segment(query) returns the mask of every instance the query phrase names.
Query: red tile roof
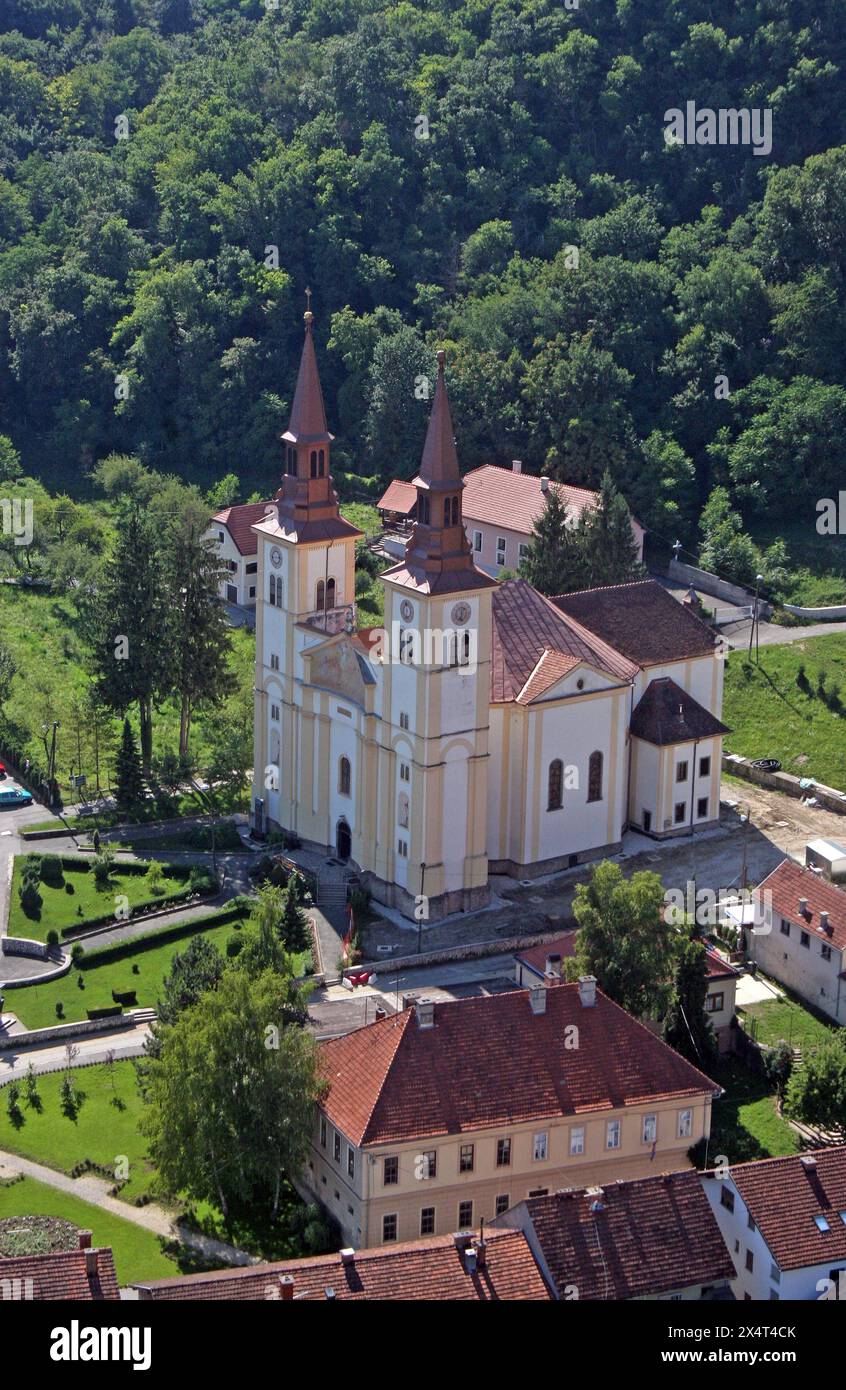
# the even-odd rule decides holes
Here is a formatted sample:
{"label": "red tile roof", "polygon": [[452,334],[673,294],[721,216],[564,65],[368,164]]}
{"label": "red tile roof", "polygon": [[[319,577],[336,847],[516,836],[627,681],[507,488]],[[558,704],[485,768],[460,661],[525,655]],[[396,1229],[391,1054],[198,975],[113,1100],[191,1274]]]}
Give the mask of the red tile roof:
{"label": "red tile roof", "polygon": [[702,739],[720,736],[728,732],[728,728],[669,677],[662,677],[651,681],[633,712],[630,725],[632,735],[652,744],[662,746],[693,742]]}
{"label": "red tile roof", "polygon": [[[637,671],[636,666],[578,622],[564,616],[553,603],[521,578],[500,583],[494,591],[492,606],[493,617],[491,679],[491,701],[496,702],[535,698],[580,661],[617,681],[630,681]],[[556,657],[550,661],[550,652]]]}
{"label": "red tile roof", "polygon": [[[786,859],[755,889],[755,897],[759,899],[765,891],[771,894],[773,915],[781,916],[815,934],[819,939],[842,951],[846,948],[846,892],[811,870]],[[831,932],[825,933],[820,925],[820,912],[828,912]],[[799,898],[808,899],[805,917],[800,917]]]}
{"label": "red tile roof", "polygon": [[243,1267],[134,1285],[142,1298],[160,1300],[207,1300],[232,1301],[278,1299],[281,1295],[280,1279],[287,1275],[293,1278],[293,1300],[326,1301],[329,1288],[338,1300],[432,1301],[546,1300],[551,1297],[522,1232],[496,1230],[485,1234],[485,1266],[468,1274],[463,1253],[457,1249],[452,1235],[356,1252],[353,1261],[346,1263],[337,1254],[296,1261]]}
{"label": "red tile roof", "polygon": [[[716,1084],[598,990],[594,1007],[582,1006],[577,983],[545,990],[546,1011],[535,1016],[526,990],[433,1004],[434,1027],[423,1028],[413,1007],[321,1045],[322,1068],[330,1087],[321,1105],[332,1124],[355,1145],[429,1137],[662,1100],[715,1093]],[[578,1026],[580,1047],[567,1047],[569,1024]]]}
{"label": "red tile roof", "polygon": [[[540,477],[495,465],[483,465],[465,473],[462,511],[466,521],[496,526],[529,535],[546,504]],[[596,507],[598,494],[588,489],[550,482],[567,507],[568,521],[576,521],[584,509]]]}
{"label": "red tile roof", "polygon": [[[116,1300],[120,1297],[111,1247],[52,1252],[39,1255],[0,1258],[0,1281],[19,1281],[23,1290],[22,1297],[40,1301],[85,1301]],[[28,1279],[32,1281],[32,1293],[26,1292]]]}
{"label": "red tile roof", "polygon": [[648,579],[619,585],[582,591],[557,597],[553,601],[562,612],[577,620],[639,666],[684,660],[713,653],[719,639],[707,625],[654,580]]}
{"label": "red tile roof", "polygon": [[575,954],[575,940],[578,930],[574,928],[558,937],[543,943],[523,949],[515,953],[515,960],[537,973],[538,977],[543,977],[548,956],[558,954],[564,959],[571,957]]}
{"label": "red tile roof", "polygon": [[[735,1185],[780,1268],[786,1270],[841,1261],[846,1257],[846,1224],[841,1213],[846,1213],[846,1145],[816,1151],[812,1154],[754,1161],[730,1167],[730,1173]],[[829,1231],[819,1231],[814,1216],[825,1217]]]}
{"label": "red tile roof", "polygon": [[257,503],[251,503],[228,507],[212,516],[212,522],[226,527],[240,554],[246,556],[253,556],[257,554],[258,545],[256,536],[251,531],[252,526],[263,519],[269,508],[276,509],[271,501],[264,501]]}
{"label": "red tile roof", "polygon": [[394,479],[390,483],[377,504],[378,510],[390,511],[408,516],[417,503],[417,490],[411,482]]}
{"label": "red tile roof", "polygon": [[706,946],[706,967],[708,978],[712,980],[739,977],[739,972],[727,962],[714,950]]}
{"label": "red tile roof", "polygon": [[573,1189],[538,1198],[530,1198],[499,1220],[504,1225],[528,1219],[533,1227],[535,1248],[539,1247],[560,1297],[566,1297],[566,1286],[577,1288],[579,1300],[621,1300],[656,1296],[701,1285],[723,1284],[735,1276],[735,1269],[696,1171],[690,1169],[669,1174],[607,1184],[603,1189]]}

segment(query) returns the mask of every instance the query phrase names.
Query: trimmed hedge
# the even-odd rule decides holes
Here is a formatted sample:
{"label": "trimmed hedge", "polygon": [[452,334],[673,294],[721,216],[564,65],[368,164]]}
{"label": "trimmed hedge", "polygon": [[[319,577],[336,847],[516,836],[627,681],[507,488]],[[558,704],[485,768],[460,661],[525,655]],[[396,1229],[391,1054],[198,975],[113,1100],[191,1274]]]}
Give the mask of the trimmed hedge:
{"label": "trimmed hedge", "polygon": [[233,900],[232,906],[213,913],[152,932],[103,947],[99,950],[89,950],[78,964],[78,968],[84,970],[120,959],[127,955],[194,934],[213,926],[223,925],[244,915],[246,909],[243,900]]}
{"label": "trimmed hedge", "polygon": [[153,911],[157,911],[166,906],[177,905],[195,894],[199,896],[211,896],[217,887],[204,894],[199,890],[186,886],[173,893],[154,897],[133,907],[126,918],[117,920],[113,910],[99,916],[81,919],[63,927],[61,933],[63,938],[70,939],[99,926],[110,924],[117,926]]}
{"label": "trimmed hedge", "polygon": [[116,1005],[103,1007],[87,1010],[87,1017],[89,1021],[111,1017],[121,1016],[123,1012],[123,1006],[118,1004]]}

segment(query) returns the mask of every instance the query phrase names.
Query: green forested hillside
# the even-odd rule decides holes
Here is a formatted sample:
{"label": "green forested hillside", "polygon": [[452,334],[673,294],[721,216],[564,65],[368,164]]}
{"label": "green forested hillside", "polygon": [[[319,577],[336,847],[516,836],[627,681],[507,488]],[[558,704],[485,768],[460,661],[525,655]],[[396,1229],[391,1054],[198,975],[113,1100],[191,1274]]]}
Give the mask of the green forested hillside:
{"label": "green forested hillside", "polygon": [[[577,482],[596,484],[607,465],[639,515],[659,535],[691,535],[712,487],[723,483],[748,524],[815,521],[814,502],[843,484],[846,428],[844,266],[846,235],[846,32],[840,0],[584,0],[574,9],[561,0],[200,0],[4,0],[0,14],[0,426],[20,451],[25,469],[53,489],[84,495],[91,463],[116,450],[206,485],[234,470],[247,492],[269,488],[279,476],[279,445],[300,344],[304,286],[313,287],[324,383],[342,468],[372,479],[412,472],[428,407],[415,383],[445,342],[462,463],[518,458]],[[663,113],[691,100],[701,107],[771,107],[773,153],[757,158],[749,147],[668,146]],[[714,396],[717,375],[728,378],[727,398]]]}

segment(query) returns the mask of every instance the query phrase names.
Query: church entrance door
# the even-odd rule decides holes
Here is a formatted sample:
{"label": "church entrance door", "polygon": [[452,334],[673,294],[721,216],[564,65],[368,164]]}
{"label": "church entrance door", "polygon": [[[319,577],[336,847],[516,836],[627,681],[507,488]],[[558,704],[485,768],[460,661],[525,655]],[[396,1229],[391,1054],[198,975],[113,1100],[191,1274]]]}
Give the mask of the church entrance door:
{"label": "church entrance door", "polygon": [[351,832],[348,823],[344,820],[338,820],[336,831],[336,844],[337,856],[342,860],[348,860],[351,853]]}

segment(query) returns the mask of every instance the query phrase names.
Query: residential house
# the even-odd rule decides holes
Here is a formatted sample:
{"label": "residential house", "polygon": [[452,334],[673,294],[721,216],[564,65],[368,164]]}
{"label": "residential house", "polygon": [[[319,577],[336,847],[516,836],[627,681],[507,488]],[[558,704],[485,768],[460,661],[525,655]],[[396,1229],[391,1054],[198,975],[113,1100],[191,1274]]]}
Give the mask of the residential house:
{"label": "residential house", "polygon": [[846,892],[813,870],[786,859],[754,890],[758,925],[744,929],[745,945],[749,957],[766,974],[782,983],[811,1005],[839,1024],[846,1024],[846,977],[844,955],[846,948]]}
{"label": "residential house", "polygon": [[350,1249],[310,1259],[246,1266],[134,1284],[133,1289],[139,1299],[159,1301],[364,1301],[453,1301],[550,1300],[551,1296],[522,1231],[487,1231],[483,1235],[468,1231],[359,1252]]}
{"label": "residential house", "polygon": [[252,530],[253,525],[264,517],[272,503],[264,501],[227,507],[213,515],[204,539],[212,541],[226,570],[219,587],[219,597],[227,602],[244,607],[255,607],[257,592],[257,577],[258,567],[256,538]]}
{"label": "residential house", "polygon": [[520,1202],[496,1220],[493,1227],[521,1230],[550,1286],[562,1300],[711,1300],[731,1297],[729,1283],[736,1271],[696,1171],[688,1169],[594,1187],[571,1188]]}
{"label": "residential house", "polygon": [[548,941],[521,949],[515,953],[515,980],[517,985],[524,988],[530,988],[539,984],[555,984],[562,983],[562,960],[574,956],[575,950],[576,928]]}
{"label": "residential house", "polygon": [[736,992],[739,972],[715,950],[706,946],[706,966],[708,979],[705,1009],[715,1033],[720,1053],[728,1053],[732,1047],[733,1022],[736,1010]]}
{"label": "residential house", "polygon": [[91,1231],[80,1231],[78,1249],[59,1250],[41,1254],[23,1255],[0,1258],[0,1301],[86,1301],[117,1300],[120,1296],[111,1247],[93,1247]]}
{"label": "residential house", "polygon": [[737,1299],[761,1301],[846,1298],[846,1145],[805,1154],[746,1162],[702,1175],[703,1186],[735,1265],[734,1291]]}
{"label": "residential house", "polygon": [[310,1152],[302,1181],[304,1190],[321,1201],[340,1224],[345,1242],[354,1247],[378,1246],[474,1226],[497,1216],[519,1201],[568,1185],[582,1186],[644,1176],[660,1167],[683,1168],[689,1148],[709,1133],[716,1084],[599,991],[590,976],[580,982],[439,1003],[419,999],[414,1007],[321,1045],[322,1069],[330,1087],[318,1108]]}

